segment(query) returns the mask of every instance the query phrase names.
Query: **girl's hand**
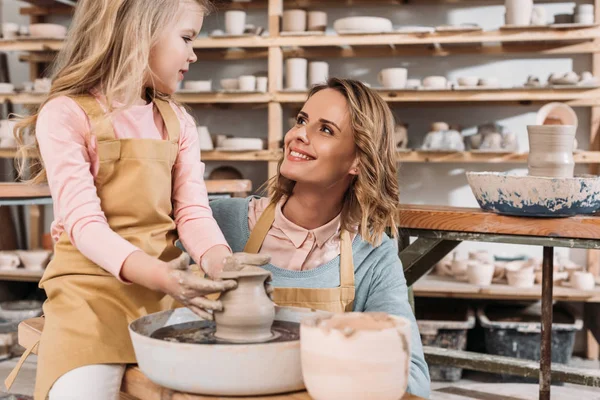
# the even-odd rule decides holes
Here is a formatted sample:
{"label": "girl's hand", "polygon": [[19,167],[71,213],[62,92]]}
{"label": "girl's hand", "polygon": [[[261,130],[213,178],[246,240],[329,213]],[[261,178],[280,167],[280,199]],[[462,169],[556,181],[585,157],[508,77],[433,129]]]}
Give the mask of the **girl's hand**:
{"label": "girl's hand", "polygon": [[[223,272],[230,271],[238,271],[248,267],[259,267],[268,264],[270,261],[270,256],[239,252],[241,253],[235,253],[224,260],[224,265]],[[271,284],[271,274],[265,281],[265,290],[268,296],[272,299],[272,295],[274,290]]]}

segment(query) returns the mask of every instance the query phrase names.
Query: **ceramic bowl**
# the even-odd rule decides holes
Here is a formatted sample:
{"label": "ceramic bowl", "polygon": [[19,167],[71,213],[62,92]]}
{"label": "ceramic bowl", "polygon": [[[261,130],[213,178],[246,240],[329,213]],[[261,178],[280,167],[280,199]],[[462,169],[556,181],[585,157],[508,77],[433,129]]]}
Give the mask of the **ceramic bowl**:
{"label": "ceramic bowl", "polygon": [[427,88],[434,89],[445,89],[447,85],[447,80],[445,77],[441,76],[427,76],[423,81],[423,86]]}
{"label": "ceramic bowl", "polygon": [[9,83],[0,83],[0,93],[10,93],[14,92],[14,85]]}
{"label": "ceramic bowl", "polygon": [[230,151],[263,150],[263,143],[262,139],[258,138],[227,138],[222,141],[219,145],[219,150]]}
{"label": "ceramic bowl", "polygon": [[34,318],[42,315],[42,302],[30,300],[23,300],[21,301],[9,301],[0,303],[0,319],[13,322],[19,322],[30,318]]}
{"label": "ceramic bowl", "polygon": [[568,105],[564,103],[556,102],[552,102],[541,107],[537,113],[536,118],[536,125],[544,125],[545,121],[549,118],[561,123],[559,125],[569,125],[578,126],[578,118],[576,112]]}
{"label": "ceramic bowl", "polygon": [[539,217],[564,217],[582,214],[592,214],[600,210],[600,177],[591,175],[568,178],[552,178],[493,172],[467,172],[466,176],[473,193],[482,209],[505,215]]}
{"label": "ceramic bowl", "polygon": [[210,92],[212,89],[212,81],[210,80],[193,80],[189,81],[185,81],[184,84],[184,89],[187,90],[201,92]]}
{"label": "ceramic bowl", "polygon": [[51,252],[46,250],[31,250],[27,251],[16,251],[23,264],[25,269],[32,270],[43,270],[46,266],[49,260]]}
{"label": "ceramic bowl", "polygon": [[375,33],[384,32],[391,32],[393,28],[391,20],[386,18],[374,17],[361,16],[357,17],[350,17],[339,19],[334,22],[334,28],[336,32],[371,32]]}
{"label": "ceramic bowl", "polygon": [[492,88],[498,87],[500,84],[499,79],[495,77],[488,77],[486,78],[480,78],[478,82],[478,86]]}
{"label": "ceramic bowl", "polygon": [[570,278],[570,282],[572,287],[579,290],[593,290],[595,286],[595,278],[593,274],[588,272],[581,271],[577,271],[572,274]]}
{"label": "ceramic bowl", "polygon": [[37,24],[30,24],[29,29],[30,35],[31,37],[54,38],[64,38],[67,33],[67,28],[61,25],[57,24],[43,23]]}
{"label": "ceramic bowl", "polygon": [[234,78],[229,78],[231,79],[222,79],[220,82],[221,87],[225,90],[237,90],[239,87],[239,80]]}
{"label": "ceramic bowl", "polygon": [[466,87],[470,87],[477,86],[478,82],[479,82],[479,78],[474,76],[467,76],[465,77],[459,77],[457,81],[460,86]]}

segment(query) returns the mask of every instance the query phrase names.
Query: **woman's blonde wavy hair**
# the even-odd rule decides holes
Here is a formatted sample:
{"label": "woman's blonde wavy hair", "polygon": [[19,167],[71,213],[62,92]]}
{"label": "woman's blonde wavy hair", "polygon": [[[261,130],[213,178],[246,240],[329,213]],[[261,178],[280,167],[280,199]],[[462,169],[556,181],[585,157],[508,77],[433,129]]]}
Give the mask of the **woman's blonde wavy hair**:
{"label": "woman's blonde wavy hair", "polygon": [[[27,117],[21,117],[15,127],[15,136],[20,146],[20,155],[17,166],[21,177],[25,177],[28,169],[26,160],[32,160],[31,171],[35,171],[30,183],[44,183],[47,179],[37,142],[24,146],[26,134],[35,137],[35,129],[39,112],[48,101],[60,96],[74,96],[88,94],[93,88],[100,88],[109,106],[109,113],[116,110],[111,106],[117,97],[122,105],[119,109],[131,107],[143,92],[146,81],[154,76],[149,65],[150,52],[164,31],[175,20],[181,1],[197,2],[208,14],[212,9],[211,0],[79,0],[74,15],[64,46],[57,56],[52,69],[52,86],[49,94],[36,113]],[[149,98],[158,97],[168,99],[168,95],[159,93],[151,87],[145,89]]]}
{"label": "woman's blonde wavy hair", "polygon": [[[359,172],[351,184],[345,195],[342,213],[341,227],[349,231],[358,226],[358,232],[366,241],[375,246],[381,243],[384,233],[389,230],[393,238],[398,235],[399,197],[399,190],[397,178],[396,150],[394,138],[395,123],[393,115],[386,102],[375,92],[360,82],[348,79],[330,78],[326,83],[312,88],[308,98],[325,89],[332,89],[342,94],[347,100],[353,134],[359,161],[358,166]],[[295,182],[281,175],[279,171],[284,157],[278,163],[277,175],[270,181],[268,189],[272,204],[277,204],[284,196],[289,197],[293,193]]]}

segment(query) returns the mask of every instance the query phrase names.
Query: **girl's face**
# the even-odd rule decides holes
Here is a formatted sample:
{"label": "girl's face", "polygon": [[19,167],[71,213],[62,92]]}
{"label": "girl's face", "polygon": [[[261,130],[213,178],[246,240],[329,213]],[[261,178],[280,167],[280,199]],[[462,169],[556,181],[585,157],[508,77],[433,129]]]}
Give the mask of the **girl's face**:
{"label": "girl's face", "polygon": [[298,115],[296,125],[286,134],[284,142],[284,160],[279,171],[283,176],[300,184],[305,183],[316,185],[323,188],[332,188],[339,185],[347,187],[350,183],[354,175],[358,175],[357,166],[356,146],[351,128],[349,110],[346,98],[340,93],[332,89],[324,89],[310,97]]}
{"label": "girl's face", "polygon": [[[154,74],[154,88],[166,94],[173,94],[176,90],[179,82],[183,80],[185,74],[189,69],[189,65],[197,61],[197,57],[193,49],[193,41],[199,33],[203,23],[204,11],[201,6],[192,0],[181,0],[179,6],[178,14],[170,28],[166,29],[160,37],[156,45],[151,49],[149,63],[150,67]],[[147,86],[153,85],[152,79],[148,79]]]}

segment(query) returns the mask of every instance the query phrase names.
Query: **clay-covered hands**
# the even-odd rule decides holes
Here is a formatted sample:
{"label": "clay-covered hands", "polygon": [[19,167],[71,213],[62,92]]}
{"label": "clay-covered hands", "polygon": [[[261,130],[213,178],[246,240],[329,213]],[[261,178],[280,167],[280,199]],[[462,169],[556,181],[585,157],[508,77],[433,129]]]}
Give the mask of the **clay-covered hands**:
{"label": "clay-covered hands", "polygon": [[[239,271],[248,267],[259,267],[268,264],[270,261],[270,256],[239,252],[241,253],[235,253],[225,258],[224,263],[223,272],[232,271]],[[271,298],[273,291],[271,284],[271,277],[269,276],[265,282],[265,288],[267,295]]]}
{"label": "clay-covered hands", "polygon": [[222,305],[220,301],[206,298],[207,295],[221,292],[228,290],[233,289],[237,286],[237,282],[232,280],[223,280],[215,281],[205,278],[191,270],[189,265],[190,261],[190,256],[186,253],[182,253],[179,257],[167,263],[168,269],[167,278],[162,289],[166,293],[190,309],[196,314],[202,318],[208,320],[212,320],[214,315],[209,311],[222,310]]}

